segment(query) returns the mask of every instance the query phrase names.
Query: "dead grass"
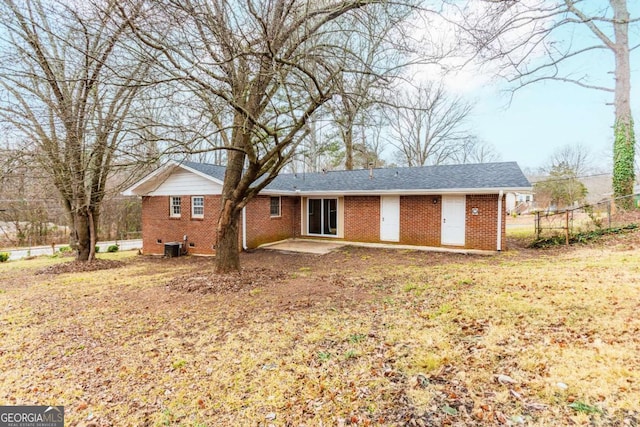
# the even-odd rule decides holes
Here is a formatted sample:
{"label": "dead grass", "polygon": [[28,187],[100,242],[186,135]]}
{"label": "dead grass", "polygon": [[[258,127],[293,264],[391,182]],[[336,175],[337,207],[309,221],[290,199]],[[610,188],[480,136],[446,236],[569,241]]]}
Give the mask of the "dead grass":
{"label": "dead grass", "polygon": [[257,251],[243,256],[244,273],[236,279],[216,280],[209,258],[151,259],[127,253],[101,254],[101,258],[119,262],[110,270],[34,275],[61,260],[42,258],[0,264],[0,404],[64,404],[67,426],[194,426],[462,425],[639,425],[640,416],[640,233],[603,244],[541,251],[519,250],[489,257],[353,248],[322,256]]}

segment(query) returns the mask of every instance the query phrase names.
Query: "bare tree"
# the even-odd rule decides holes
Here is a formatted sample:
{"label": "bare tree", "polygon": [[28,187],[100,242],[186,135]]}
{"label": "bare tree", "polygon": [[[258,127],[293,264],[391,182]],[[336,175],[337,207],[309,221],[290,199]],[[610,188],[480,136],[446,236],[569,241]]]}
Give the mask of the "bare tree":
{"label": "bare tree", "polygon": [[358,144],[354,159],[354,165],[358,168],[365,168],[369,167],[373,164],[374,167],[385,167],[386,161],[383,157],[383,153],[388,144],[385,137],[387,123],[381,105],[377,104],[375,107],[370,109],[364,113],[363,121],[364,125],[361,129],[361,135],[362,144]]}
{"label": "bare tree", "polygon": [[501,155],[492,144],[480,139],[476,136],[471,135],[465,138],[457,144],[456,149],[452,155],[451,159],[451,163],[459,164],[476,163],[483,163],[496,162],[501,160]]}
{"label": "bare tree", "polygon": [[300,172],[318,172],[322,170],[332,170],[339,167],[344,158],[344,146],[336,132],[332,120],[318,120],[315,116],[310,118],[307,135],[302,140],[296,150],[296,152],[286,169],[287,170],[295,173]]}
{"label": "bare tree", "polygon": [[391,103],[386,105],[385,111],[391,131],[391,144],[398,149],[398,161],[409,166],[421,166],[427,164],[440,164],[448,162],[453,158],[463,140],[468,137],[468,131],[464,128],[465,120],[473,107],[459,98],[449,95],[441,84],[428,83],[413,90],[400,90]]}
{"label": "bare tree", "polygon": [[222,192],[222,207],[217,226],[217,244],[216,271],[222,273],[239,270],[238,221],[242,209],[258,192],[272,181],[293,156],[296,147],[309,131],[307,122],[337,91],[346,74],[355,74],[366,71],[356,65],[362,63],[358,49],[352,43],[356,38],[345,31],[344,19],[374,20],[378,16],[392,17],[393,8],[385,2],[365,0],[340,0],[317,2],[286,0],[261,0],[242,2],[222,0],[166,1],[149,2],[148,19],[137,22],[135,29],[142,43],[163,54],[162,66],[168,74],[182,82],[192,95],[200,101],[204,117],[218,129],[226,151],[227,165]]}
{"label": "bare tree", "polygon": [[382,135],[385,124],[379,108],[372,105],[365,110],[361,110],[358,114],[358,118],[351,121],[352,126],[348,128],[343,127],[345,123],[338,124],[332,120],[333,114],[326,120],[320,121],[320,126],[313,118],[310,123],[309,134],[298,147],[296,155],[290,169],[294,172],[298,172],[298,167],[302,167],[301,171],[313,171],[343,169],[347,168],[346,163],[349,158],[351,169],[367,168],[372,163],[379,167],[385,163],[381,156],[386,144]]}
{"label": "bare tree", "polygon": [[[564,82],[613,94],[615,112],[613,154],[613,180],[614,196],[619,197],[632,195],[635,176],[634,164],[635,140],[630,103],[631,76],[630,57],[632,51],[640,45],[639,17],[631,18],[627,0],[590,1],[578,0],[530,1],[512,1],[472,0],[460,15],[465,17],[462,27],[483,59],[500,62],[503,72],[518,88],[541,81],[552,80]],[[598,53],[610,54],[613,61],[613,82],[607,83],[602,75],[596,80],[577,60],[590,58],[594,61],[599,61]],[[622,208],[631,206],[631,198],[619,199]]]}
{"label": "bare tree", "polygon": [[[337,92],[333,99],[327,103],[327,109],[332,119],[340,139],[344,146],[344,168],[351,171],[354,167],[354,151],[366,151],[366,140],[358,141],[357,133],[364,135],[367,124],[368,112],[378,103],[385,93],[384,89],[397,77],[401,67],[402,57],[406,56],[408,61],[410,46],[401,47],[391,41],[400,38],[395,20],[384,15],[380,15],[376,20],[347,19],[345,23],[345,32],[351,32],[350,37],[355,38],[354,44],[361,56],[357,58],[353,68],[364,71],[359,73],[344,73],[336,80],[337,86]],[[357,27],[358,31],[352,31]]]}
{"label": "bare tree", "polygon": [[[137,78],[144,74],[148,66],[120,44],[129,28],[128,22],[118,18],[117,0],[98,0],[81,3],[58,1],[24,0],[2,0],[2,35],[3,55],[0,67],[0,86],[3,92],[0,114],[27,142],[22,149],[46,173],[61,196],[65,212],[68,216],[77,249],[77,260],[92,260],[95,255],[96,229],[107,182],[117,156],[135,150],[131,145],[139,141],[126,139],[132,124],[129,120],[135,99],[141,88]],[[129,13],[136,14],[135,7]]]}
{"label": "bare tree", "polygon": [[556,149],[541,170],[545,173],[549,173],[556,167],[562,164],[564,168],[570,170],[577,177],[585,176],[584,175],[591,171],[591,156],[589,148],[582,144],[579,143],[575,144],[567,144]]}
{"label": "bare tree", "polygon": [[0,150],[0,241],[8,241],[12,246],[30,244],[48,244],[68,236],[63,230],[63,223],[54,221],[61,216],[61,210],[57,198],[46,195],[54,193],[55,189],[40,170],[31,166],[21,153],[8,148]]}

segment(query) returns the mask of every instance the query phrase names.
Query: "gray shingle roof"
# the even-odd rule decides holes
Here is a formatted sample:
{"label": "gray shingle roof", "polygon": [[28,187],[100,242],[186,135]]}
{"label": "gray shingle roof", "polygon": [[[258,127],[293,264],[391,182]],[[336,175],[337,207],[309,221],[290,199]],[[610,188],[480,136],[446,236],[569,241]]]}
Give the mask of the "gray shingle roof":
{"label": "gray shingle roof", "polygon": [[224,166],[215,165],[211,164],[204,163],[200,163],[188,161],[183,161],[181,164],[202,173],[219,180],[220,181],[224,181],[224,177],[226,169]]}
{"label": "gray shingle roof", "polygon": [[[412,192],[440,190],[474,190],[529,189],[531,185],[515,161],[494,163],[427,166],[419,167],[367,169],[347,171],[329,171],[325,173],[313,173],[281,174],[264,189],[268,193],[288,192],[315,193],[339,193]],[[217,179],[223,180],[225,167],[184,161],[184,165]]]}

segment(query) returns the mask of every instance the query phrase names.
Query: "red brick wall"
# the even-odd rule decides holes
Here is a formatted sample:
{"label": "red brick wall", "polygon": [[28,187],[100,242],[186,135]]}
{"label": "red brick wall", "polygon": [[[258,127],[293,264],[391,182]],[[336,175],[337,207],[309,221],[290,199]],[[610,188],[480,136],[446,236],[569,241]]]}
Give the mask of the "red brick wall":
{"label": "red brick wall", "polygon": [[[474,249],[493,250],[497,250],[497,222],[498,194],[491,195],[467,195],[466,202],[466,226],[465,247]],[[506,204],[503,195],[502,212],[502,250],[506,250],[505,226],[506,212]],[[478,215],[472,215],[473,208],[478,208]]]}
{"label": "red brick wall", "polygon": [[380,242],[380,196],[346,196],[344,199],[344,239],[348,241],[365,242]]}
{"label": "red brick wall", "polygon": [[[187,248],[190,254],[215,254],[215,228],[220,208],[220,196],[205,196],[205,219],[191,219],[191,196],[182,196],[182,214],[180,218],[169,218],[169,196],[151,197],[143,197],[142,206],[143,250],[145,254],[164,254],[164,243],[176,241],[181,242],[184,234],[188,236],[187,247],[190,242],[195,246]],[[258,196],[247,205],[247,247],[254,248],[264,243],[300,236],[300,199],[296,197],[281,197],[281,217],[270,217],[270,196]],[[401,196],[400,201],[400,244],[440,246],[442,201],[440,196]],[[468,195],[466,199],[466,248],[475,249],[496,250],[497,226],[497,195]],[[359,242],[379,242],[380,224],[380,196],[345,196],[344,201],[344,240]],[[505,225],[503,220],[502,230],[502,249],[506,251]],[[506,219],[506,205],[503,199],[503,219]],[[473,208],[478,208],[478,215],[472,215]],[[156,243],[158,238],[163,243]],[[435,205],[434,198],[438,201]]]}
{"label": "red brick wall", "polygon": [[[441,196],[402,196],[400,199],[400,243],[404,244],[428,246],[440,246],[441,242],[441,213],[442,203]],[[432,203],[435,199],[437,203]]]}
{"label": "red brick wall", "polygon": [[[442,200],[441,196],[400,196],[400,244],[431,246],[441,246],[441,220]],[[497,210],[498,194],[492,195],[467,195],[466,200],[466,208],[465,247],[471,249],[496,250],[497,228]],[[348,241],[367,242],[379,242],[380,218],[380,198],[376,196],[346,196],[345,201],[345,210],[344,239]],[[506,204],[503,198],[502,250],[506,250],[505,226]],[[478,215],[472,215],[472,208],[478,208]],[[432,203],[435,197],[437,204]]]}
{"label": "red brick wall", "polygon": [[246,209],[247,237],[247,248],[255,248],[265,243],[277,241],[299,236],[300,227],[300,204],[299,197],[281,197],[281,217],[270,217],[270,196],[258,196],[249,202]]}
{"label": "red brick wall", "polygon": [[181,218],[170,218],[170,202],[168,196],[144,196],[142,200],[142,219],[143,253],[148,254],[164,254],[164,244],[171,242],[183,242],[183,236],[187,234],[187,251],[191,254],[215,254],[213,247],[216,242],[215,228],[220,210],[220,196],[204,196],[204,219],[191,218],[191,196],[181,196]]}

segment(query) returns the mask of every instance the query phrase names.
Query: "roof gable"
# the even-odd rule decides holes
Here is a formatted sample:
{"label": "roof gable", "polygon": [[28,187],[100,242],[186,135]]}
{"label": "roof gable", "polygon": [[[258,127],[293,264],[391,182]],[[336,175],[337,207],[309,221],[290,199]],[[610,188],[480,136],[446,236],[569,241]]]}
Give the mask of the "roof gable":
{"label": "roof gable", "polygon": [[165,195],[188,195],[192,194],[203,195],[221,194],[224,177],[225,167],[222,166],[191,162],[180,162],[170,161],[135,184],[123,192],[123,195],[154,196]]}
{"label": "roof gable", "polygon": [[150,196],[169,196],[192,195],[217,195],[222,193],[222,185],[205,177],[183,168],[177,168],[173,173],[169,175],[165,181],[160,184],[157,188],[147,194]]}

